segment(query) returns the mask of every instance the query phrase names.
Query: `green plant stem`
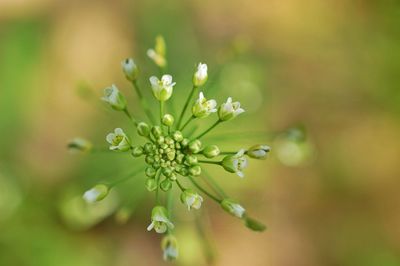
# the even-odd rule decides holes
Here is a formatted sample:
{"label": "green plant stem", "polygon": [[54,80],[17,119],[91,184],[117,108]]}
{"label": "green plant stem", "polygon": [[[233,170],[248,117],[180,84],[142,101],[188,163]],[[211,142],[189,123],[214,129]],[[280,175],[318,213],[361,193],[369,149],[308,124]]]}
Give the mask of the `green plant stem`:
{"label": "green plant stem", "polygon": [[197,90],[198,87],[194,86],[193,87],[186,101],[182,111],[179,118],[177,125],[178,130],[179,129],[181,125],[183,117],[184,117],[184,113],[185,114],[189,104],[194,94]]}
{"label": "green plant stem", "polygon": [[162,125],[162,121],[164,113],[164,101],[160,101],[160,125],[162,128],[163,123]]}
{"label": "green plant stem", "polygon": [[108,185],[110,189],[121,183],[126,181],[130,179],[135,176],[142,171],[143,171],[144,167],[142,167],[134,171],[119,179],[112,182],[106,184]]}
{"label": "green plant stem", "polygon": [[209,132],[219,124],[223,121],[220,120],[217,120],[212,126],[199,135],[195,138],[193,139],[199,139],[205,135]]}
{"label": "green plant stem", "polygon": [[202,176],[203,178],[209,186],[213,188],[220,196],[224,198],[228,198],[227,194],[226,194],[222,188],[215,180],[207,171],[203,170],[203,174]]}
{"label": "green plant stem", "polygon": [[182,192],[186,190],[185,189],[180,183],[177,178],[175,181]]}
{"label": "green plant stem", "polygon": [[154,117],[140,89],[138,85],[137,80],[132,81],[132,83],[135,90],[141,104],[145,112],[145,113],[150,121],[151,121],[154,125],[155,121]]}
{"label": "green plant stem", "polygon": [[223,201],[214,196],[206,190],[199,185],[191,176],[188,176],[189,180],[193,183],[194,186],[207,196],[215,201],[220,204]]}
{"label": "green plant stem", "polygon": [[195,116],[191,116],[187,121],[182,127],[183,128],[179,129],[179,131],[183,131],[188,124],[195,119]]}
{"label": "green plant stem", "polygon": [[212,161],[202,160],[198,160],[199,164],[200,163],[212,164],[221,165],[221,161]]}
{"label": "green plant stem", "polygon": [[220,155],[234,155],[238,153],[239,152],[228,151],[224,151],[226,152],[220,152],[219,156]]}
{"label": "green plant stem", "polygon": [[156,204],[158,205],[160,203],[159,198],[159,189],[161,173],[161,169],[159,169],[156,175],[156,181],[157,185],[156,192]]}
{"label": "green plant stem", "polygon": [[123,111],[127,116],[134,124],[136,127],[138,124],[138,123],[136,119],[132,117],[132,116],[126,107]]}
{"label": "green plant stem", "polygon": [[172,219],[172,214],[173,204],[172,189],[170,189],[167,193],[167,208],[169,215],[170,219]]}

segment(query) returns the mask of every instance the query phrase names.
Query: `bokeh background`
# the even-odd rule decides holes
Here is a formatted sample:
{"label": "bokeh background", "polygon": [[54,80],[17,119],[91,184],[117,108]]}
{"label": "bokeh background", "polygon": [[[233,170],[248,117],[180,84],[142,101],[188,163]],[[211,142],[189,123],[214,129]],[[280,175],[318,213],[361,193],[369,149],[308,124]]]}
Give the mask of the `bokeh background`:
{"label": "bokeh background", "polygon": [[120,71],[120,61],[128,56],[134,57],[143,70],[140,83],[151,100],[147,78],[158,71],[145,55],[147,49],[153,46],[155,36],[161,34],[166,38],[168,50],[169,70],[176,80],[175,99],[168,108],[173,112],[188,92],[195,63],[208,62],[210,73],[205,93],[221,102],[229,95],[240,100],[248,112],[233,123],[222,127],[208,138],[222,147],[241,148],[254,143],[266,143],[272,147],[271,157],[265,161],[251,161],[244,180],[211,166],[209,170],[231,195],[242,203],[250,213],[268,225],[268,230],[262,233],[251,232],[239,221],[229,216],[211,201],[206,201],[207,209],[202,211],[204,230],[199,232],[193,213],[188,213],[176,202],[177,235],[180,242],[180,258],[175,265],[260,265],[289,266],[294,265],[389,266],[400,265],[400,125],[399,121],[400,109],[400,5],[398,1],[293,0],[191,1],[124,0],[104,1],[0,0],[0,265],[21,266],[162,265],[159,236],[145,231],[154,197],[145,191],[141,176],[126,183],[95,208],[82,205],[80,194],[98,181],[117,178],[137,163],[129,157],[103,153],[86,156],[68,154],[66,147],[68,140],[76,136],[87,137],[97,144],[105,146],[104,136],[115,127],[121,126],[134,135],[134,129],[123,116],[110,110],[98,100],[103,88],[115,82],[127,96],[133,111],[140,116],[141,112],[135,103],[135,97]]}

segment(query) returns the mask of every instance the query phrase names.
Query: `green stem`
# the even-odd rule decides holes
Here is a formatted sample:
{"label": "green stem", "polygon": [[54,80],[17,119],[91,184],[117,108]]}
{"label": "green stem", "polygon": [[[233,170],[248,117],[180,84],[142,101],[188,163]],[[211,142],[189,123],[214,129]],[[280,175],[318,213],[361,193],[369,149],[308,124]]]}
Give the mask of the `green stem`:
{"label": "green stem", "polygon": [[203,170],[203,174],[202,176],[206,183],[217,192],[220,196],[224,198],[228,198],[227,194],[224,191],[221,187],[215,180],[207,171]]}
{"label": "green stem", "polygon": [[179,129],[182,122],[182,120],[186,111],[191,100],[194,94],[198,87],[194,86],[193,87],[186,101],[182,111],[179,118],[177,125],[178,130]]}
{"label": "green stem", "polygon": [[121,183],[126,181],[135,176],[142,171],[143,171],[144,167],[141,167],[141,168],[130,173],[124,177],[120,179],[114,181],[107,184],[108,185],[110,189]]}
{"label": "green stem", "polygon": [[217,120],[212,126],[199,135],[195,138],[193,139],[199,139],[205,135],[218,125],[218,124],[222,122],[221,120]]}
{"label": "green stem", "polygon": [[155,121],[154,117],[140,89],[136,80],[135,80],[131,82],[139,98],[139,100],[145,112],[145,113],[150,121],[151,121],[154,125]]}
{"label": "green stem", "polygon": [[156,175],[156,181],[157,185],[156,192],[156,204],[159,205],[159,186],[161,174],[161,169],[159,169]]}
{"label": "green stem", "polygon": [[162,125],[162,120],[164,113],[164,101],[160,101],[160,125],[162,128],[163,123]]}
{"label": "green stem", "polygon": [[202,160],[198,160],[199,163],[203,163],[212,164],[221,165],[221,161],[212,161]]}
{"label": "green stem", "polygon": [[176,178],[175,182],[176,182],[178,186],[181,190],[183,193],[185,190],[185,189]]}
{"label": "green stem", "polygon": [[126,107],[123,111],[127,116],[134,124],[136,127],[138,124],[138,123],[135,118],[134,119]]}
{"label": "green stem", "polygon": [[171,218],[172,220],[172,212],[173,204],[172,189],[170,189],[167,193],[167,208],[170,220]]}
{"label": "green stem", "polygon": [[193,117],[192,115],[182,127],[182,128],[178,130],[182,132],[189,123],[195,119],[194,115]]}
{"label": "green stem", "polygon": [[197,189],[198,189],[206,195],[215,201],[220,204],[223,201],[214,196],[206,190],[199,185],[191,176],[188,176],[189,180],[193,183],[193,185],[197,187]]}
{"label": "green stem", "polygon": [[220,155],[234,155],[238,153],[239,152],[228,151],[224,151],[226,152],[220,152],[219,156]]}

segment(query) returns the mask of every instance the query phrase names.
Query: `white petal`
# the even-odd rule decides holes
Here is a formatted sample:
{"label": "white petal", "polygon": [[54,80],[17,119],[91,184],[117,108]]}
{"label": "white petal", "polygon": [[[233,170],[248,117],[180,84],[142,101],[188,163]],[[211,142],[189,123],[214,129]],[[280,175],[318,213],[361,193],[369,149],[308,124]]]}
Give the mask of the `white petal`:
{"label": "white petal", "polygon": [[155,225],[153,221],[152,221],[150,225],[147,227],[147,231],[150,231],[154,228],[154,224]]}
{"label": "white petal", "polygon": [[116,135],[120,135],[125,136],[125,135],[124,131],[120,128],[116,128],[114,131]]}
{"label": "white petal", "polygon": [[236,173],[240,178],[244,178],[244,173],[240,171],[237,171]]}
{"label": "white petal", "polygon": [[115,134],[113,133],[109,133],[106,137],[106,141],[111,144],[113,143],[113,139],[115,138]]}
{"label": "white petal", "polygon": [[153,87],[159,86],[158,85],[159,79],[155,76],[151,76],[149,79],[150,82]]}
{"label": "white petal", "polygon": [[163,75],[161,79],[161,80],[164,86],[165,85],[170,85],[172,82],[172,76],[167,74],[168,75]]}

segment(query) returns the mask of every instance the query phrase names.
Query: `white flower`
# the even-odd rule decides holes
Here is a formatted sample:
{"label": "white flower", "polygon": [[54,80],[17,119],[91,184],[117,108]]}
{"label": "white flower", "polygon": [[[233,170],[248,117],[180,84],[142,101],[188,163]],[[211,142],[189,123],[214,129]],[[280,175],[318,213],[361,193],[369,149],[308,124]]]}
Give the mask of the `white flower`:
{"label": "white flower", "polygon": [[246,153],[247,155],[252,158],[257,159],[265,159],[270,150],[270,147],[266,145],[255,145],[251,147],[246,151]]}
{"label": "white flower", "polygon": [[101,99],[106,102],[109,103],[112,108],[120,111],[126,109],[126,101],[125,97],[121,94],[117,87],[114,84],[110,87],[108,87],[104,89],[104,95]]}
{"label": "white flower", "polygon": [[106,185],[102,184],[98,184],[89,190],[84,193],[83,198],[87,203],[93,203],[99,201],[103,199],[108,195],[109,189]]}
{"label": "white flower", "polygon": [[93,147],[92,143],[85,139],[81,138],[75,138],[69,142],[68,145],[68,149],[72,152],[89,152],[92,148]]}
{"label": "white flower", "polygon": [[147,228],[148,231],[151,231],[154,227],[154,230],[158,233],[164,233],[166,232],[168,228],[173,230],[174,226],[170,221],[168,217],[168,212],[165,207],[161,206],[155,206],[152,211],[151,218],[151,223]]}
{"label": "white flower", "polygon": [[234,216],[239,217],[237,218],[242,218],[245,213],[245,209],[239,204],[230,199],[224,199],[221,203],[222,208],[229,213]]}
{"label": "white flower", "polygon": [[239,177],[243,178],[245,173],[241,172],[247,167],[248,163],[247,159],[244,155],[245,151],[244,149],[241,149],[237,154],[233,155],[229,155],[224,158],[222,162],[222,167],[223,165],[224,169],[232,173],[236,173]]}
{"label": "white flower", "polygon": [[181,201],[186,205],[187,205],[189,212],[191,208],[198,209],[200,209],[203,199],[199,194],[194,191],[190,189],[186,189],[181,195]]}
{"label": "white flower", "polygon": [[217,103],[214,99],[208,100],[205,98],[203,92],[199,92],[199,97],[196,102],[193,106],[192,111],[193,115],[198,118],[204,118],[208,116],[212,113],[217,112],[216,105],[217,107]]}
{"label": "white flower", "polygon": [[165,57],[166,51],[166,47],[164,38],[161,36],[157,36],[156,38],[155,49],[148,49],[147,51],[147,55],[148,55],[150,59],[152,59],[156,65],[162,68],[163,68],[166,66],[167,62]]}
{"label": "white flower", "polygon": [[163,251],[163,259],[166,261],[171,261],[177,259],[179,253],[178,248],[178,243],[176,239],[173,235],[169,234],[162,239],[161,243],[161,247]]}
{"label": "white flower", "polygon": [[128,80],[132,81],[136,80],[139,73],[139,70],[137,66],[132,58],[128,58],[124,60],[121,63],[122,68],[125,75]]}
{"label": "white flower", "polygon": [[163,75],[160,81],[155,75],[149,78],[152,88],[154,96],[160,101],[164,101],[168,100],[171,96],[173,91],[173,87],[176,83],[172,81],[172,76],[170,75]]}
{"label": "white flower", "polygon": [[225,103],[223,103],[219,108],[218,114],[221,121],[226,121],[234,118],[245,111],[244,109],[240,108],[240,103],[238,102],[232,102],[232,98],[230,96]]}
{"label": "white flower", "polygon": [[130,140],[129,139],[126,134],[125,134],[121,128],[116,128],[114,131],[114,133],[109,133],[106,137],[107,142],[111,144],[110,146],[110,150],[127,151],[131,148]]}
{"label": "white flower", "polygon": [[194,73],[193,78],[193,83],[195,87],[198,87],[204,85],[204,84],[207,80],[208,76],[207,71],[208,69],[206,64],[199,63],[197,67],[197,71]]}

